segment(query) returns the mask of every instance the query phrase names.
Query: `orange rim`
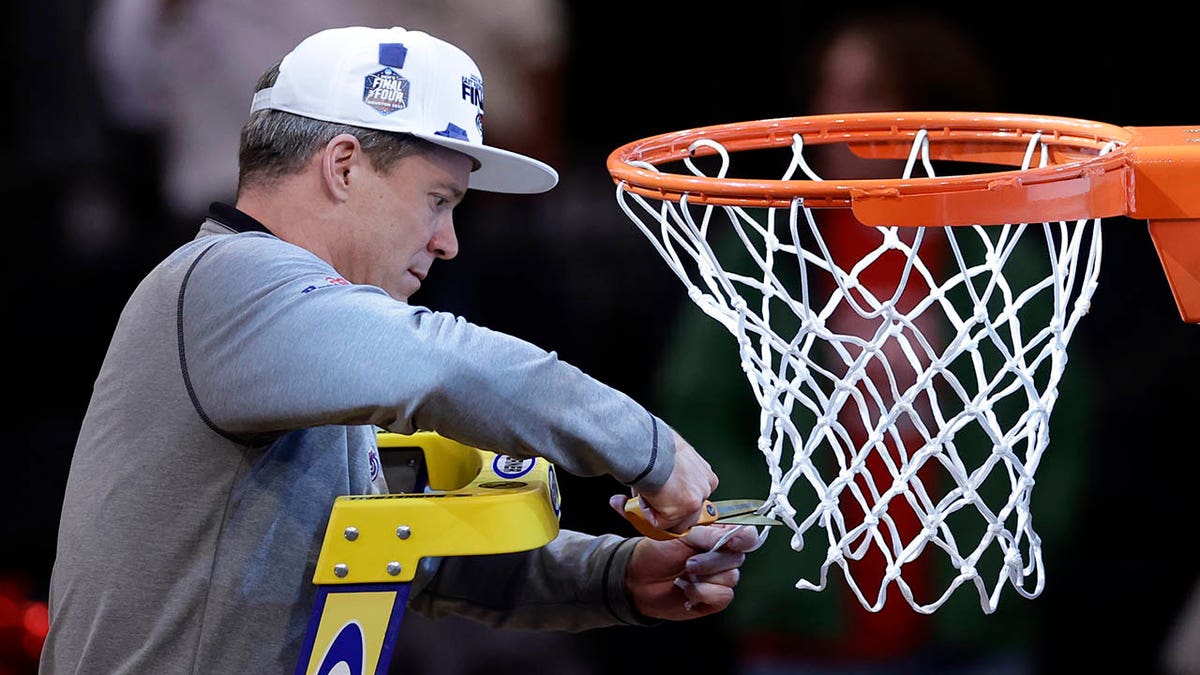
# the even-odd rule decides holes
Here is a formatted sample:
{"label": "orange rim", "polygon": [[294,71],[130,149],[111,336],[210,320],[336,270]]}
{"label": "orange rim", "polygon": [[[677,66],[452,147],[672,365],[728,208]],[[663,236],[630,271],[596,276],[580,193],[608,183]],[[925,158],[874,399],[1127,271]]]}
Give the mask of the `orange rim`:
{"label": "orange rim", "polygon": [[[789,207],[799,199],[807,207],[849,207],[858,221],[870,225],[929,226],[1049,222],[1128,216],[1146,220],[1182,317],[1191,324],[1200,322],[1200,196],[1200,126],[1123,127],[1077,118],[975,112],[883,112],[779,118],[710,126],[655,135],[623,145],[608,155],[607,168],[620,189],[648,198],[678,202],[685,196],[695,204],[755,207]],[[703,177],[663,171],[660,166],[689,157],[716,154],[712,147],[692,145],[704,138],[720,144],[729,152],[790,146],[798,134],[806,146],[844,142],[858,156],[882,159],[906,159],[920,130],[928,133],[928,158],[1015,167],[1009,170],[933,178],[810,181]],[[1035,133],[1048,154],[1048,166],[1020,169],[1028,146]],[[650,170],[636,164],[644,162],[660,170]]]}
{"label": "orange rim", "polygon": [[[941,225],[1105,217],[1125,212],[1124,176],[1129,164],[1123,149],[1135,139],[1132,129],[1074,118],[986,113],[917,112],[886,112],[782,118],[709,126],[651,136],[619,147],[608,157],[608,169],[615,182],[630,191],[651,198],[678,201],[685,193],[693,203],[744,206],[785,207],[798,197],[809,207],[852,207],[872,224]],[[919,131],[928,133],[930,159],[1014,166],[1012,170],[932,178],[815,181],[701,177],[647,169],[634,164],[643,161],[656,167],[692,156],[712,155],[715,151],[705,146],[691,147],[698,140],[709,139],[723,145],[729,152],[791,146],[794,134],[802,137],[805,146],[844,142],[859,156],[887,159],[906,158]],[[1020,170],[1030,140],[1038,133],[1050,154],[1050,166]],[[1002,213],[1020,216],[1036,210],[1035,218],[1007,217],[995,221]],[[1117,150],[1100,154],[1111,142]],[[877,202],[884,212],[877,214],[871,204]]]}

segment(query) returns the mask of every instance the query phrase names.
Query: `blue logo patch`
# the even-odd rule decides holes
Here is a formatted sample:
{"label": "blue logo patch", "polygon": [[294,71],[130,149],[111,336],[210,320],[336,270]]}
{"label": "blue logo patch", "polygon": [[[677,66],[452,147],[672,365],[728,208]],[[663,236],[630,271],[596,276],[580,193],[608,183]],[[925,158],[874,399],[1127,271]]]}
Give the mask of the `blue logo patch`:
{"label": "blue logo patch", "polygon": [[363,675],[366,667],[365,660],[365,642],[362,630],[357,622],[349,622],[341,629],[330,645],[317,671],[317,675]]}
{"label": "blue logo patch", "polygon": [[410,81],[389,67],[366,76],[364,83],[363,102],[385,115],[406,108],[409,100]]}

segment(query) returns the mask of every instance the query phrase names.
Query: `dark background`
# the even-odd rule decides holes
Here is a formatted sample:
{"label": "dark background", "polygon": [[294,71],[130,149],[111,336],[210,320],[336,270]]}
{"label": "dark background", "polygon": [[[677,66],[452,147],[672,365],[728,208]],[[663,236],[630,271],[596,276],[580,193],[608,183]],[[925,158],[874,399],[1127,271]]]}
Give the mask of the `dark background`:
{"label": "dark background", "polygon": [[[446,266],[428,294],[476,322],[529,339],[656,408],[651,378],[661,359],[667,322],[685,299],[677,281],[616,205],[604,162],[612,148],[646,135],[714,123],[805,113],[782,89],[795,82],[781,64],[846,11],[793,2],[753,2],[702,10],[692,2],[622,4],[582,2],[568,4],[571,33],[565,96],[569,158],[555,204],[576,226],[531,242],[516,235],[503,246],[472,251],[467,231],[462,256]],[[8,3],[3,11],[5,156],[0,183],[7,212],[6,381],[0,572],[6,579],[0,599],[44,600],[54,548],[59,503],[78,426],[112,326],[127,293],[165,248],[152,231],[161,212],[153,139],[125,135],[109,124],[98,101],[82,42],[92,4],[84,0]],[[1200,329],[1180,321],[1143,223],[1115,217],[1105,224],[1101,285],[1072,345],[1097,371],[1097,443],[1079,467],[1086,505],[1072,546],[1046,550],[1047,590],[1034,603],[1047,632],[1036,648],[1043,667],[1103,665],[1154,673],[1157,648],[1186,601],[1197,575],[1190,525],[1197,462],[1195,377],[1200,365]],[[962,8],[948,11],[978,41],[1001,77],[1006,111],[1082,117],[1120,125],[1176,125],[1200,122],[1192,101],[1195,38],[1189,20],[1142,2],[1117,14],[1043,3],[983,9],[975,3],[954,3]],[[718,619],[647,631],[603,630],[592,636],[596,663],[612,671],[668,665],[715,673],[729,663]],[[128,225],[143,229],[145,245],[93,252],[71,240],[79,190],[108,191]],[[616,483],[565,476],[563,526],[590,531],[626,531],[605,504]],[[0,636],[12,636],[9,614],[0,611]],[[632,651],[660,648],[631,662]],[[20,662],[6,647],[0,658]],[[1038,485],[1052,499],[1054,485]]]}

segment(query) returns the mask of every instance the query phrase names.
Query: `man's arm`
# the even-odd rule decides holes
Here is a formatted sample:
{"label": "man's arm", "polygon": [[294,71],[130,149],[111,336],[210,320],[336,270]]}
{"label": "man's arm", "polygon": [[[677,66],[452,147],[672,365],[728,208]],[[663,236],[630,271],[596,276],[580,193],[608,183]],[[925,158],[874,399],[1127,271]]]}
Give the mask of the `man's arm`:
{"label": "man's arm", "polygon": [[[616,625],[651,625],[660,620],[684,620],[702,617],[725,609],[732,601],[746,553],[758,545],[755,528],[723,526],[696,527],[682,537],[663,542],[641,537],[628,539],[613,535],[593,536],[566,530],[544,547],[516,554],[444,558],[434,574],[417,575],[409,607],[433,619],[451,614],[476,620],[493,627],[528,630],[560,630],[572,632]],[[710,550],[726,535],[730,535],[719,550]]]}

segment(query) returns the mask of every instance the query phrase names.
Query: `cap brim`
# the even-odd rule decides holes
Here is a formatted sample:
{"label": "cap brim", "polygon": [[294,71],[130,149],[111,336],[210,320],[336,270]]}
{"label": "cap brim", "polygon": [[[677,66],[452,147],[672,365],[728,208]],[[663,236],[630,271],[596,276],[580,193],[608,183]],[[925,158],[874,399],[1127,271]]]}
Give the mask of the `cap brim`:
{"label": "cap brim", "polygon": [[540,161],[514,152],[436,135],[417,132],[408,132],[425,140],[463,153],[477,160],[479,166],[470,175],[468,185],[470,189],[493,192],[528,194],[546,192],[556,185],[559,177],[555,169]]}

